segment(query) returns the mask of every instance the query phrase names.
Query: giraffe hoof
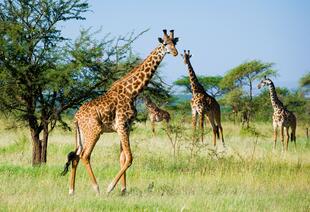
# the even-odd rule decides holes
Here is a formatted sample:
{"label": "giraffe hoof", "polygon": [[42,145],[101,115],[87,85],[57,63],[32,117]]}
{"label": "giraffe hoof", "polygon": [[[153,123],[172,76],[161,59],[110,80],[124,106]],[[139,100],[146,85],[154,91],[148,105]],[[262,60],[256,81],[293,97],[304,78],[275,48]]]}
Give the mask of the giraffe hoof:
{"label": "giraffe hoof", "polygon": [[73,189],[69,189],[69,195],[72,196],[74,195],[74,190]]}
{"label": "giraffe hoof", "polygon": [[99,186],[97,185],[93,185],[93,188],[97,195],[101,194],[100,193]]}
{"label": "giraffe hoof", "polygon": [[122,197],[124,194],[125,196],[127,192],[126,188],[122,188],[121,193]]}
{"label": "giraffe hoof", "polygon": [[111,183],[107,188],[107,193],[109,193],[113,190],[115,186],[114,183]]}

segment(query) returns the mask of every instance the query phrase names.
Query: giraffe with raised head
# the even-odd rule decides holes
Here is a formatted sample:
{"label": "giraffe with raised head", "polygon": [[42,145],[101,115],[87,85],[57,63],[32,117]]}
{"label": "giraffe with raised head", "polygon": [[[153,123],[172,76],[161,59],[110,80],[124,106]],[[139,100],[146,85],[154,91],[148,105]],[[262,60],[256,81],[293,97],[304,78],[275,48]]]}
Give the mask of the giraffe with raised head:
{"label": "giraffe with raised head", "polygon": [[151,100],[149,97],[144,97],[144,99],[145,105],[148,111],[149,119],[150,119],[152,131],[153,135],[155,135],[155,122],[160,122],[164,120],[166,123],[167,127],[168,127],[170,119],[171,119],[169,112],[164,110],[160,108],[153,102]]}
{"label": "giraffe with raised head", "polygon": [[[271,100],[271,102],[273,109],[274,110],[272,119],[273,119],[274,140],[274,144],[273,148],[275,149],[276,148],[277,136],[277,129],[280,128],[281,139],[282,145],[282,149],[287,151],[288,149],[289,138],[291,138],[291,141],[295,141],[294,142],[296,148],[296,118],[294,114],[286,108],[283,104],[279,99],[276,92],[274,84],[271,79],[266,78],[266,75],[262,81],[257,85],[258,89],[259,89],[264,86],[268,86]],[[286,143],[284,148],[284,129],[285,127],[286,135]],[[291,135],[289,135],[289,128],[291,128]]]}
{"label": "giraffe with raised head", "polygon": [[80,160],[82,161],[90,177],[93,188],[99,195],[99,187],[92,169],[90,161],[92,151],[101,134],[109,132],[117,132],[120,138],[120,170],[107,188],[107,193],[111,192],[120,179],[121,182],[121,191],[126,192],[126,170],[131,166],[133,159],[129,139],[130,127],[136,114],[134,102],[137,97],[148,84],[154,73],[166,54],[171,54],[177,56],[178,52],[175,46],[178,41],[174,36],[174,31],[170,30],[169,36],[167,30],[163,30],[163,38],[158,38],[159,44],[141,64],[136,67],[121,79],[113,83],[110,89],[103,95],[82,105],[75,114],[76,138],[76,150],[68,154],[68,160],[63,171],[63,175],[67,173],[71,163],[72,164],[69,187],[69,194],[74,194],[76,170]]}
{"label": "giraffe with raised head", "polygon": [[213,145],[216,146],[216,136],[217,138],[221,137],[222,144],[225,145],[223,134],[223,129],[221,123],[221,113],[220,106],[216,100],[205,91],[204,87],[200,84],[192,66],[190,61],[191,55],[189,49],[188,51],[184,50],[184,54],[181,54],[187,67],[189,74],[190,83],[192,92],[191,106],[192,110],[192,126],[195,132],[197,123],[197,117],[199,114],[199,122],[201,133],[201,139],[203,142],[204,119],[206,115],[212,127],[213,135]]}

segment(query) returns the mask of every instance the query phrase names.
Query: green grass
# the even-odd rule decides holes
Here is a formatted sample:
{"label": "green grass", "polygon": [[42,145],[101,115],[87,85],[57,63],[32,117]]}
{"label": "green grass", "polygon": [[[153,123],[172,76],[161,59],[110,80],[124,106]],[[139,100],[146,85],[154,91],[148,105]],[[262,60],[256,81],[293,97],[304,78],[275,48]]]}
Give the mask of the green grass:
{"label": "green grass", "polygon": [[[131,136],[131,143],[134,159],[133,165],[129,168],[127,176],[128,188],[128,193],[122,197],[119,184],[114,191],[108,195],[104,191],[119,169],[119,140],[117,134],[103,134],[94,150],[92,158],[92,165],[101,189],[101,193],[98,197],[91,187],[89,178],[82,164],[78,168],[76,184],[76,196],[68,196],[68,176],[60,176],[68,152],[74,149],[74,133],[57,130],[51,134],[48,150],[48,165],[36,168],[31,168],[31,145],[27,130],[21,129],[14,131],[0,129],[0,211],[183,211],[310,211],[310,145],[302,135],[302,128],[297,132],[297,150],[290,144],[288,153],[282,154],[279,141],[276,151],[272,151],[272,133],[270,123],[257,123],[254,128],[263,135],[255,142],[255,138],[245,133],[240,134],[240,127],[230,123],[223,124],[227,147],[225,152],[219,143],[219,149],[215,150],[208,144],[194,157],[190,157],[188,147],[189,141],[185,140],[181,142],[179,155],[173,159],[171,146],[167,137],[160,128],[156,137],[151,136],[149,122],[147,126],[137,124]],[[211,143],[210,132],[205,139],[207,144]]]}

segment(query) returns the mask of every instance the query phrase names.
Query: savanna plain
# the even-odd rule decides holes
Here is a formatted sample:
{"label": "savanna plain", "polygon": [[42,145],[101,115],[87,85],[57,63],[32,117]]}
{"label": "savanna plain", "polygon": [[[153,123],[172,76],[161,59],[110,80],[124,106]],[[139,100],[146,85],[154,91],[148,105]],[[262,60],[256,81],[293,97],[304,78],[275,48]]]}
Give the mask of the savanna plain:
{"label": "savanna plain", "polygon": [[190,123],[177,118],[172,125],[177,127],[170,132],[169,138],[162,124],[158,124],[156,136],[153,136],[148,122],[135,124],[131,133],[131,147],[134,159],[133,163],[127,172],[127,193],[122,195],[119,184],[110,194],[106,194],[105,189],[119,170],[119,139],[117,134],[103,134],[97,144],[92,155],[91,162],[101,190],[101,195],[96,195],[91,186],[89,177],[81,162],[77,170],[76,191],[75,196],[68,196],[69,175],[60,176],[68,153],[74,149],[74,132],[64,131],[60,128],[53,131],[49,139],[47,164],[40,167],[32,168],[31,163],[31,145],[28,130],[24,128],[7,129],[8,125],[2,119],[0,133],[0,211],[310,211],[310,142],[306,137],[302,127],[297,128],[297,148],[290,142],[288,152],[282,152],[280,138],[277,144],[277,148],[273,151],[272,128],[271,123],[254,123],[252,132],[241,131],[241,126],[232,122],[223,122],[226,148],[219,141],[216,149],[211,144],[211,134],[209,124],[207,128],[204,143],[199,142],[193,143],[190,134]]}

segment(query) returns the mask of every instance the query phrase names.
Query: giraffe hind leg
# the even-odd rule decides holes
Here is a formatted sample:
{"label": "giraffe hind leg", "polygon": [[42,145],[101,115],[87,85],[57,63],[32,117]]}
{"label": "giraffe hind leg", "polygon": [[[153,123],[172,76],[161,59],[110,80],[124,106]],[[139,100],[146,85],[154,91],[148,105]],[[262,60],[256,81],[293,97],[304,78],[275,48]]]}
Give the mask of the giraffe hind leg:
{"label": "giraffe hind leg", "polygon": [[88,174],[89,174],[93,188],[98,195],[100,193],[98,184],[95,176],[92,169],[90,161],[90,154],[88,151],[87,153],[83,152],[81,158],[81,160],[84,165],[86,169]]}
{"label": "giraffe hind leg", "polygon": [[73,159],[72,163],[72,167],[70,175],[70,180],[69,195],[74,195],[75,187],[76,172],[79,161],[79,157],[75,157],[77,158]]}
{"label": "giraffe hind leg", "polygon": [[[92,186],[96,193],[98,194],[100,193],[98,184],[95,176],[93,172],[92,167],[90,162],[91,154],[95,145],[99,138],[100,134],[100,128],[95,126],[92,129],[91,135],[90,133],[89,136],[85,136],[84,146],[82,151],[80,155],[80,159],[84,165],[88,174],[89,175],[91,180]],[[84,134],[87,135],[87,134],[88,133]]]}
{"label": "giraffe hind leg", "polygon": [[282,125],[280,128],[281,141],[282,145],[282,151],[284,151],[284,128]]}
{"label": "giraffe hind leg", "polygon": [[223,146],[224,147],[225,147],[225,143],[223,133],[223,129],[220,123],[218,126],[218,127],[220,134],[221,139]]}
{"label": "giraffe hind leg", "polygon": [[290,138],[289,132],[289,128],[287,126],[286,129],[286,143],[285,150],[288,151],[289,138]]}

